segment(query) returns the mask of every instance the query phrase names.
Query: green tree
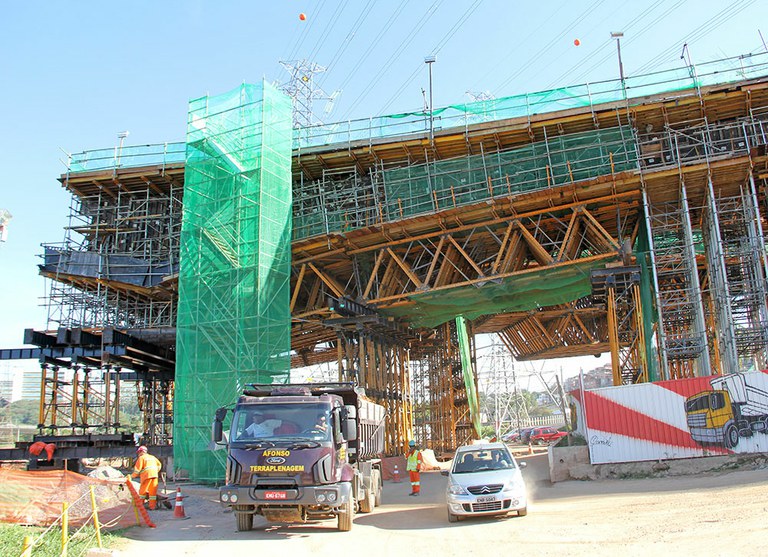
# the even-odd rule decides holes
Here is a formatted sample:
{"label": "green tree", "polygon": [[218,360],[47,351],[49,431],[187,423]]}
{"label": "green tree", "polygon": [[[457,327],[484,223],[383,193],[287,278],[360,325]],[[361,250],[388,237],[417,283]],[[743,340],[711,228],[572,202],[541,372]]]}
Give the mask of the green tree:
{"label": "green tree", "polygon": [[37,401],[21,400],[11,403],[10,407],[11,421],[15,424],[32,425],[37,426],[39,417],[39,404]]}

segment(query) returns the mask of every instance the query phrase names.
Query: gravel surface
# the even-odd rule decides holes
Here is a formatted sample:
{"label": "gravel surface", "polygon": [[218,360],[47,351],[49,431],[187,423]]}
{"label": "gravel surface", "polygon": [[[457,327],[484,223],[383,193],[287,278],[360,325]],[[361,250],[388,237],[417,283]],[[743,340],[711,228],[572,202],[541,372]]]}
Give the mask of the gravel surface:
{"label": "gravel surface", "polygon": [[358,547],[361,554],[370,557],[426,551],[443,555],[488,556],[503,550],[530,557],[541,556],[649,556],[666,555],[735,556],[739,557],[768,555],[768,541],[763,530],[768,511],[768,468],[689,476],[626,480],[549,482],[546,455],[521,457],[530,464],[524,471],[531,501],[527,517],[484,518],[448,524],[444,498],[446,479],[437,472],[422,474],[422,497],[408,497],[409,484],[385,482],[382,505],[370,514],[356,514],[352,532],[336,532],[334,520],[292,526],[269,524],[257,517],[252,532],[236,532],[234,515],[224,512],[216,501],[216,489],[182,484],[187,520],[173,519],[173,511],[151,512],[158,528],[132,528],[120,552],[123,557],[171,555],[251,554],[254,550],[253,540],[258,540],[258,553],[298,556],[338,555],[344,543]]}

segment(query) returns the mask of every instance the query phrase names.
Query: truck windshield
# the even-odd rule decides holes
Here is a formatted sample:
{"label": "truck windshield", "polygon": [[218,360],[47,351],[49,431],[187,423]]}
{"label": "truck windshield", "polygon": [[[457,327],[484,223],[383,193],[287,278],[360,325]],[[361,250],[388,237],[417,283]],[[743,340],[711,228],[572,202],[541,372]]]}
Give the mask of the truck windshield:
{"label": "truck windshield", "polygon": [[259,440],[296,439],[310,439],[316,441],[325,441],[331,439],[331,427],[330,410],[329,405],[286,403],[284,404],[258,404],[243,406],[237,409],[233,418],[231,437],[235,442],[241,441],[245,442]]}

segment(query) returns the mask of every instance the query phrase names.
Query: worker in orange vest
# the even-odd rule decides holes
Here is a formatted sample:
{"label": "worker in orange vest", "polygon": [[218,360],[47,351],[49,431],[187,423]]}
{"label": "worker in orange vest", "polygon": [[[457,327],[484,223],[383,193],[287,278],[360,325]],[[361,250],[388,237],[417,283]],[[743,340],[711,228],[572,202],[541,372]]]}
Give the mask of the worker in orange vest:
{"label": "worker in orange vest", "polygon": [[421,452],[416,446],[415,440],[409,440],[409,451],[406,457],[406,468],[409,474],[412,491],[409,495],[412,496],[419,496],[420,492],[420,472],[423,466],[423,460]]}
{"label": "worker in orange vest", "polygon": [[157,498],[158,478],[161,467],[161,462],[155,457],[148,453],[147,447],[142,445],[138,447],[137,452],[138,456],[131,477],[140,477],[141,482],[139,491],[139,495],[147,502],[150,510],[155,510],[157,507]]}

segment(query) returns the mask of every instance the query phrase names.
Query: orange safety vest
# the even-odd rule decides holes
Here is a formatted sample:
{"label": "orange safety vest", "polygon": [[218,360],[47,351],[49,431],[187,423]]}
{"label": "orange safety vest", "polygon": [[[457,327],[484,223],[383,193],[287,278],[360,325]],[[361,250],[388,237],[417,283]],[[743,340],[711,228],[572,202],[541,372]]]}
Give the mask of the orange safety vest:
{"label": "orange safety vest", "polygon": [[142,482],[148,479],[158,478],[159,472],[161,468],[161,462],[155,457],[147,453],[143,453],[138,458],[135,464],[133,472],[133,477],[139,475]]}

